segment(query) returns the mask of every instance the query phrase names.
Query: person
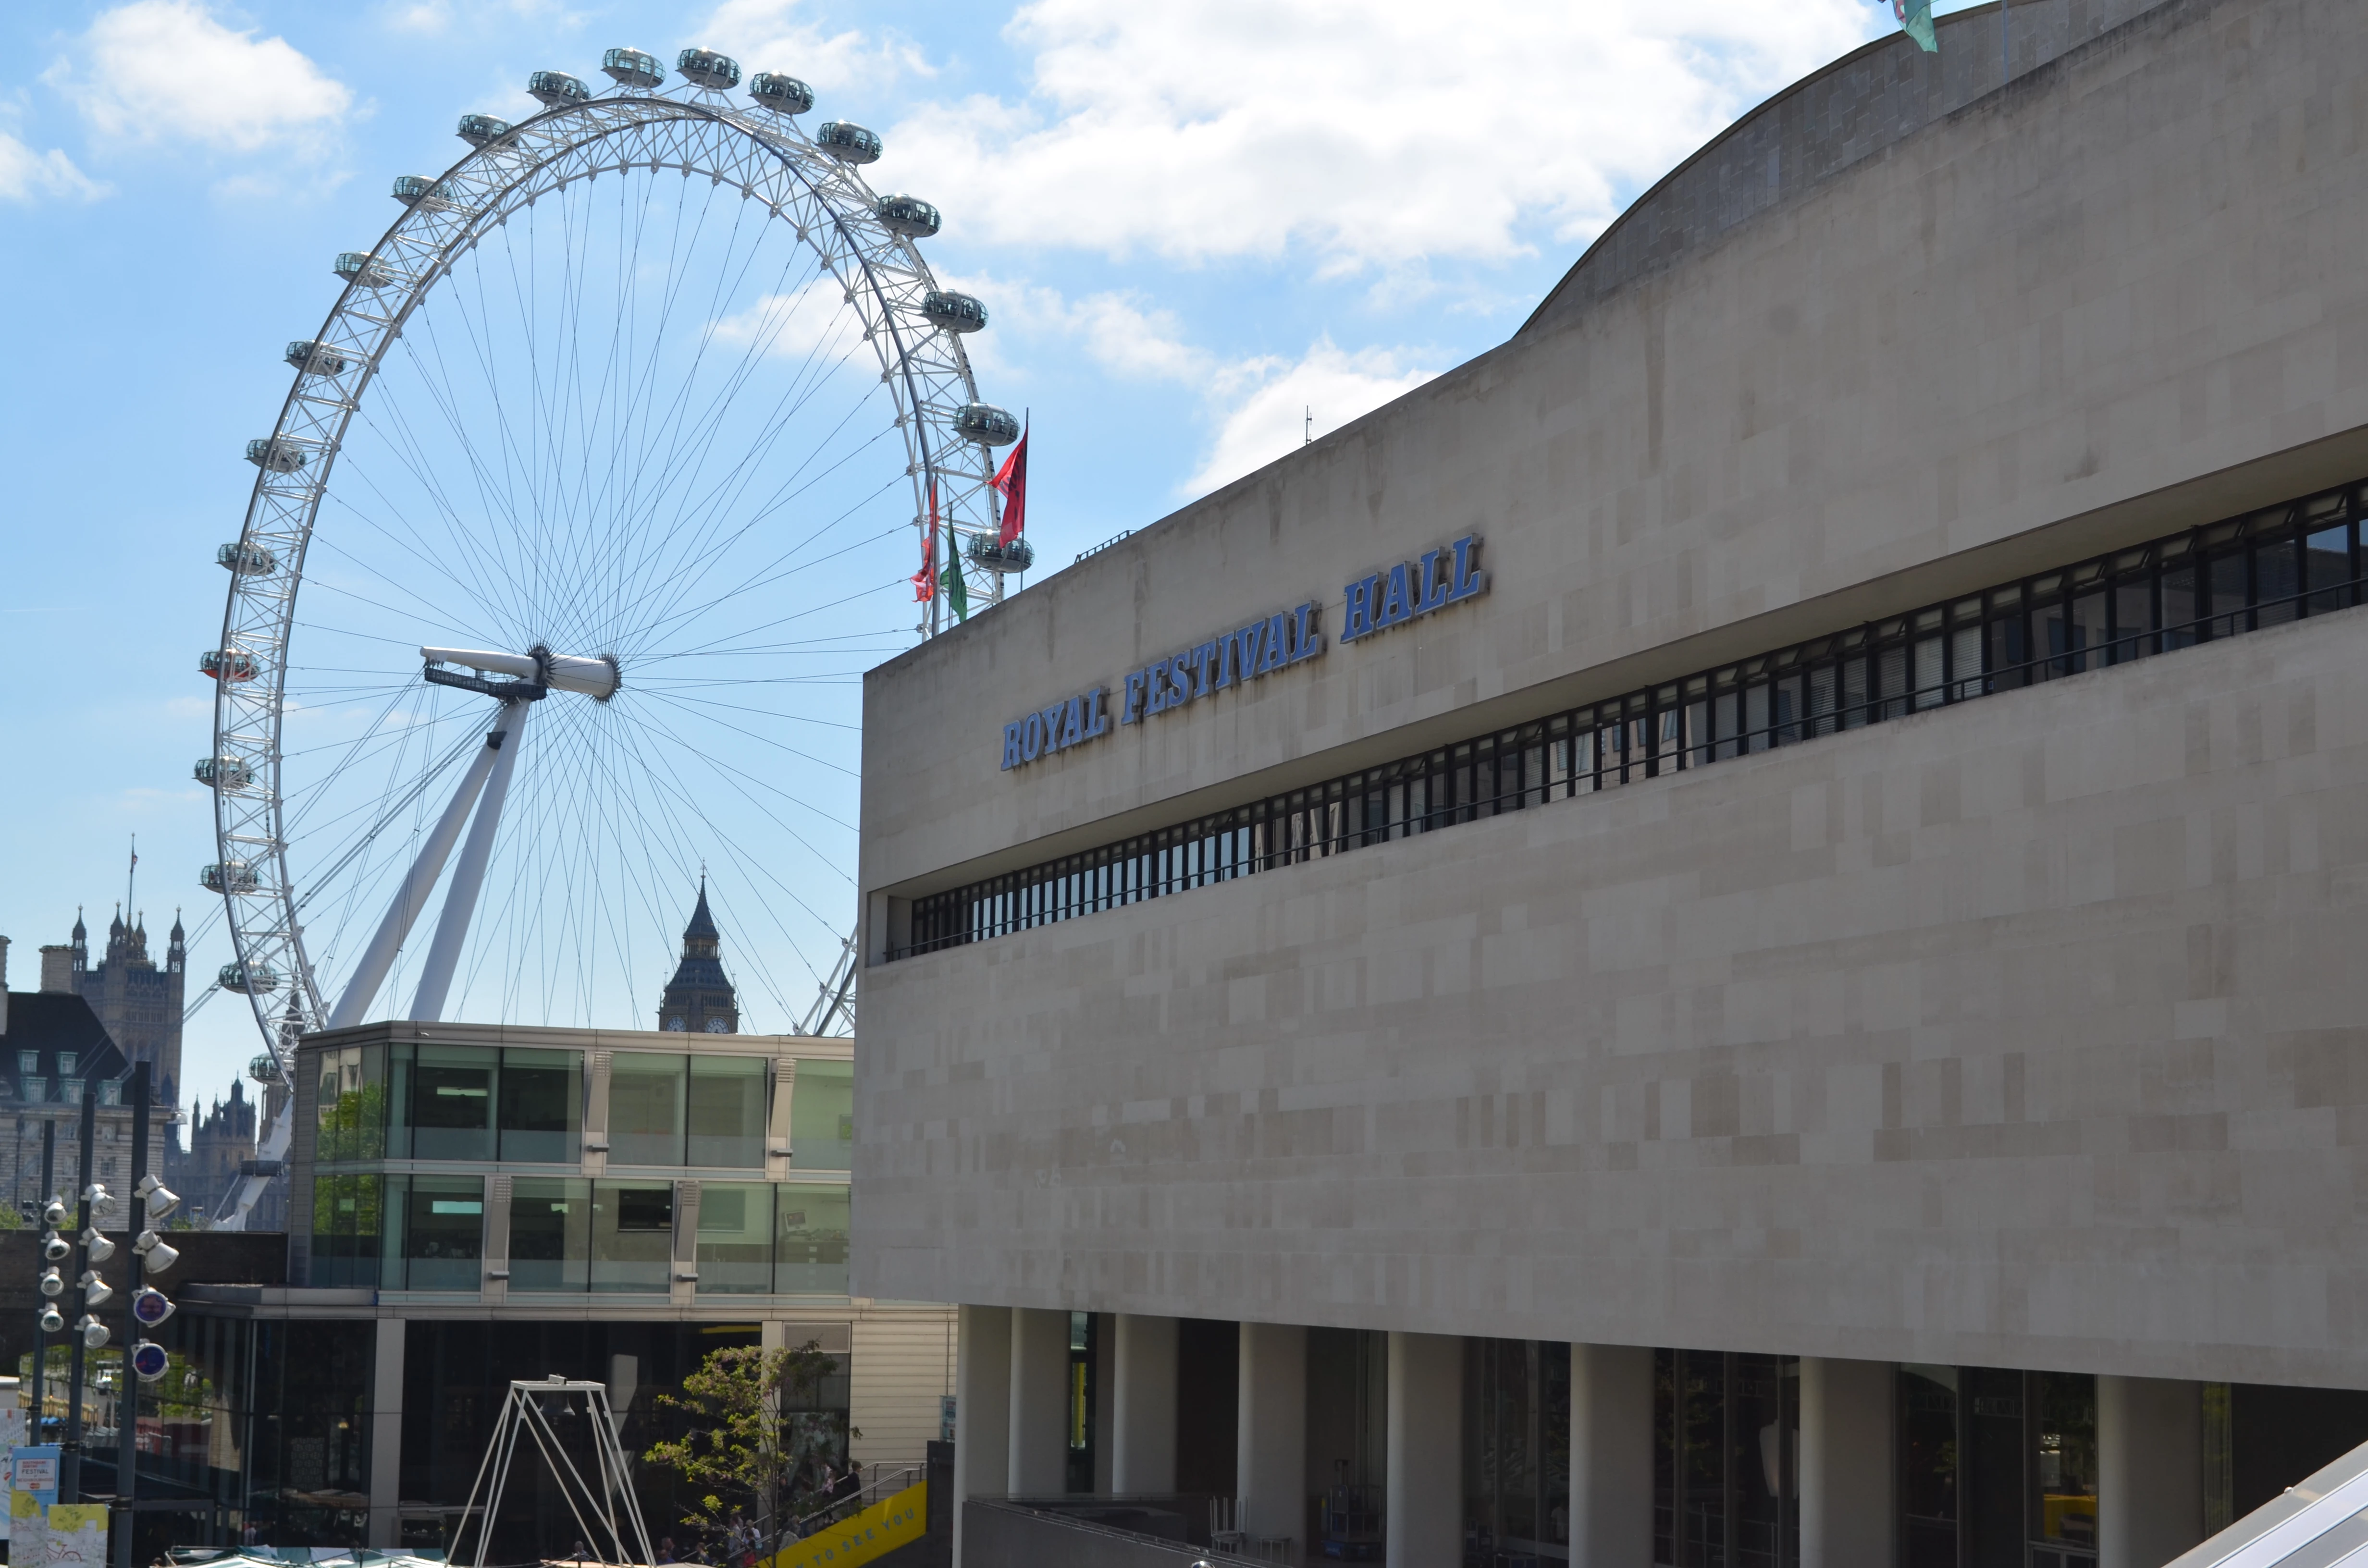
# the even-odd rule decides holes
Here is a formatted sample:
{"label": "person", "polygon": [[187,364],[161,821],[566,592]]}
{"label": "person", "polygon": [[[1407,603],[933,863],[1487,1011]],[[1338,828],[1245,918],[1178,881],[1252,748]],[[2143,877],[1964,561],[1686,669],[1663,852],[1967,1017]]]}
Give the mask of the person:
{"label": "person", "polygon": [[678,1562],[678,1550],[673,1537],[669,1534],[662,1537],[657,1545],[656,1551],[657,1562],[661,1564],[673,1563]]}

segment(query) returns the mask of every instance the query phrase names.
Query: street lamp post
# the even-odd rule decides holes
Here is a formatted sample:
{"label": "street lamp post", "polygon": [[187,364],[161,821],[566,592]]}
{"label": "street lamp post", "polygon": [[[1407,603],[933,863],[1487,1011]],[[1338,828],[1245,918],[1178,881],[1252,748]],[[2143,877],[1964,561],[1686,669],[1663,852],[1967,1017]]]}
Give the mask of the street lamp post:
{"label": "street lamp post", "polygon": [[90,1233],[97,1188],[94,1183],[94,1165],[97,1097],[86,1079],[82,1084],[78,1156],[80,1197],[74,1256],[76,1276],[77,1299],[84,1311],[75,1324],[70,1360],[67,1423],[61,1460],[60,1496],[77,1505],[85,1500],[81,1487],[82,1413],[86,1350],[95,1348],[85,1326],[92,1322],[89,1298],[95,1293],[84,1278],[88,1272],[87,1248],[82,1238]]}

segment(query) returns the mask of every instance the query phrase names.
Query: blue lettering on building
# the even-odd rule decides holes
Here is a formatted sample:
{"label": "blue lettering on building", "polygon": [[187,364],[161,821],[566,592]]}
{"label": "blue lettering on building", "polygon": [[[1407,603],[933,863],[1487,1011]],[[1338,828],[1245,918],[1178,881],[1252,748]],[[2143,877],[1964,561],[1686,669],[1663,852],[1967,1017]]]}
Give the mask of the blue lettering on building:
{"label": "blue lettering on building", "polygon": [[1421,556],[1418,561],[1399,562],[1344,585],[1345,613],[1339,639],[1344,642],[1359,640],[1486,592],[1489,575],[1478,566],[1481,539],[1473,533]]}
{"label": "blue lettering on building", "polygon": [[[1326,642],[1317,625],[1320,604],[1311,601],[1230,630],[1126,674],[1117,700],[1116,724],[1134,725],[1323,654]],[[1341,642],[1355,641],[1486,593],[1489,574],[1479,566],[1481,539],[1476,533],[1345,585]],[[1002,768],[1008,771],[1110,733],[1113,726],[1102,687],[1060,700],[1004,726]]]}

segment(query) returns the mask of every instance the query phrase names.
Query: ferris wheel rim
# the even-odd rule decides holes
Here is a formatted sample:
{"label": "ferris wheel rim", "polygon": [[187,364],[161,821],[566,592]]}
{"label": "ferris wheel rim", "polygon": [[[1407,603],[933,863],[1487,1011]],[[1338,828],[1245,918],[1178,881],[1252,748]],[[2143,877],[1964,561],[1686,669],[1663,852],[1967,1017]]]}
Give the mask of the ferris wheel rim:
{"label": "ferris wheel rim", "polygon": [[[954,544],[952,570],[969,574],[958,544],[997,528],[988,448],[929,427],[932,416],[950,422],[944,392],[957,383],[965,407],[980,401],[961,335],[921,316],[918,299],[939,287],[915,240],[881,222],[878,199],[857,169],[807,138],[791,118],[744,111],[718,102],[721,93],[689,87],[618,91],[552,108],[470,149],[393,221],[356,268],[324,316],[312,348],[359,354],[328,375],[300,364],[265,447],[239,535],[217,649],[245,660],[245,678],[217,675],[211,755],[254,756],[244,783],[213,788],[217,864],[244,869],[222,878],[235,967],[268,1050],[289,1072],[296,1032],[321,1025],[330,1011],[303,939],[302,901],[288,864],[282,743],[290,645],[306,558],[335,465],[354,415],[406,323],[460,259],[522,208],[607,172],[672,168],[729,185],[791,229],[860,313],[857,284],[873,310],[862,316],[904,438],[918,529],[924,494]],[[757,155],[827,216],[840,246],[823,244],[792,210],[717,154],[725,146]],[[659,130],[688,125],[736,140],[678,139],[669,158],[627,156],[562,168],[574,155]],[[434,233],[440,216],[459,215],[413,271],[390,270],[415,230]],[[486,168],[505,168],[472,208],[455,205],[449,192]],[[928,369],[933,393],[925,393],[916,366],[921,346],[941,345],[945,358]],[[274,546],[287,552],[278,573],[250,574],[245,563]],[[899,293],[883,277],[891,256],[911,279]],[[988,574],[980,585],[989,605],[1002,597],[1001,575]],[[540,141],[537,156],[511,156]],[[333,412],[304,419],[315,403]],[[275,484],[308,469],[302,483]],[[279,578],[268,593],[256,576]],[[959,457],[980,465],[964,473]]]}

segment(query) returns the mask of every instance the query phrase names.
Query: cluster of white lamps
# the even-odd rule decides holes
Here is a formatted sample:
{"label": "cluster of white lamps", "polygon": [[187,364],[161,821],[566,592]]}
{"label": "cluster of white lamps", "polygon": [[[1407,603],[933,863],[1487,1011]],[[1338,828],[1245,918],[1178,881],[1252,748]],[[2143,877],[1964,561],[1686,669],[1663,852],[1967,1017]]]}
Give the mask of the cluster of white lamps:
{"label": "cluster of white lamps", "polygon": [[[94,1314],[118,1293],[99,1277],[98,1268],[115,1255],[118,1245],[99,1232],[97,1222],[115,1211],[119,1200],[96,1182],[81,1195],[93,1221],[79,1236],[88,1265],[77,1280],[85,1311],[74,1325],[87,1348],[97,1350],[110,1342],[110,1330]],[[37,1284],[44,1301],[38,1322],[44,1334],[61,1334],[67,1325],[57,1302],[68,1287],[60,1267],[73,1256],[74,1244],[63,1233],[72,1215],[62,1197],[51,1197],[44,1210],[41,1254],[45,1267]],[[146,1277],[161,1276],[177,1264],[179,1254],[154,1227],[178,1209],[181,1199],[156,1176],[149,1174],[139,1182],[134,1194],[143,1203],[147,1223],[131,1244]],[[130,1301],[131,1316],[141,1328],[155,1328],[172,1316],[176,1305],[159,1290],[144,1284]],[[162,1347],[142,1338],[134,1345],[131,1359],[134,1371],[143,1381],[155,1381],[166,1369],[168,1357]]]}

